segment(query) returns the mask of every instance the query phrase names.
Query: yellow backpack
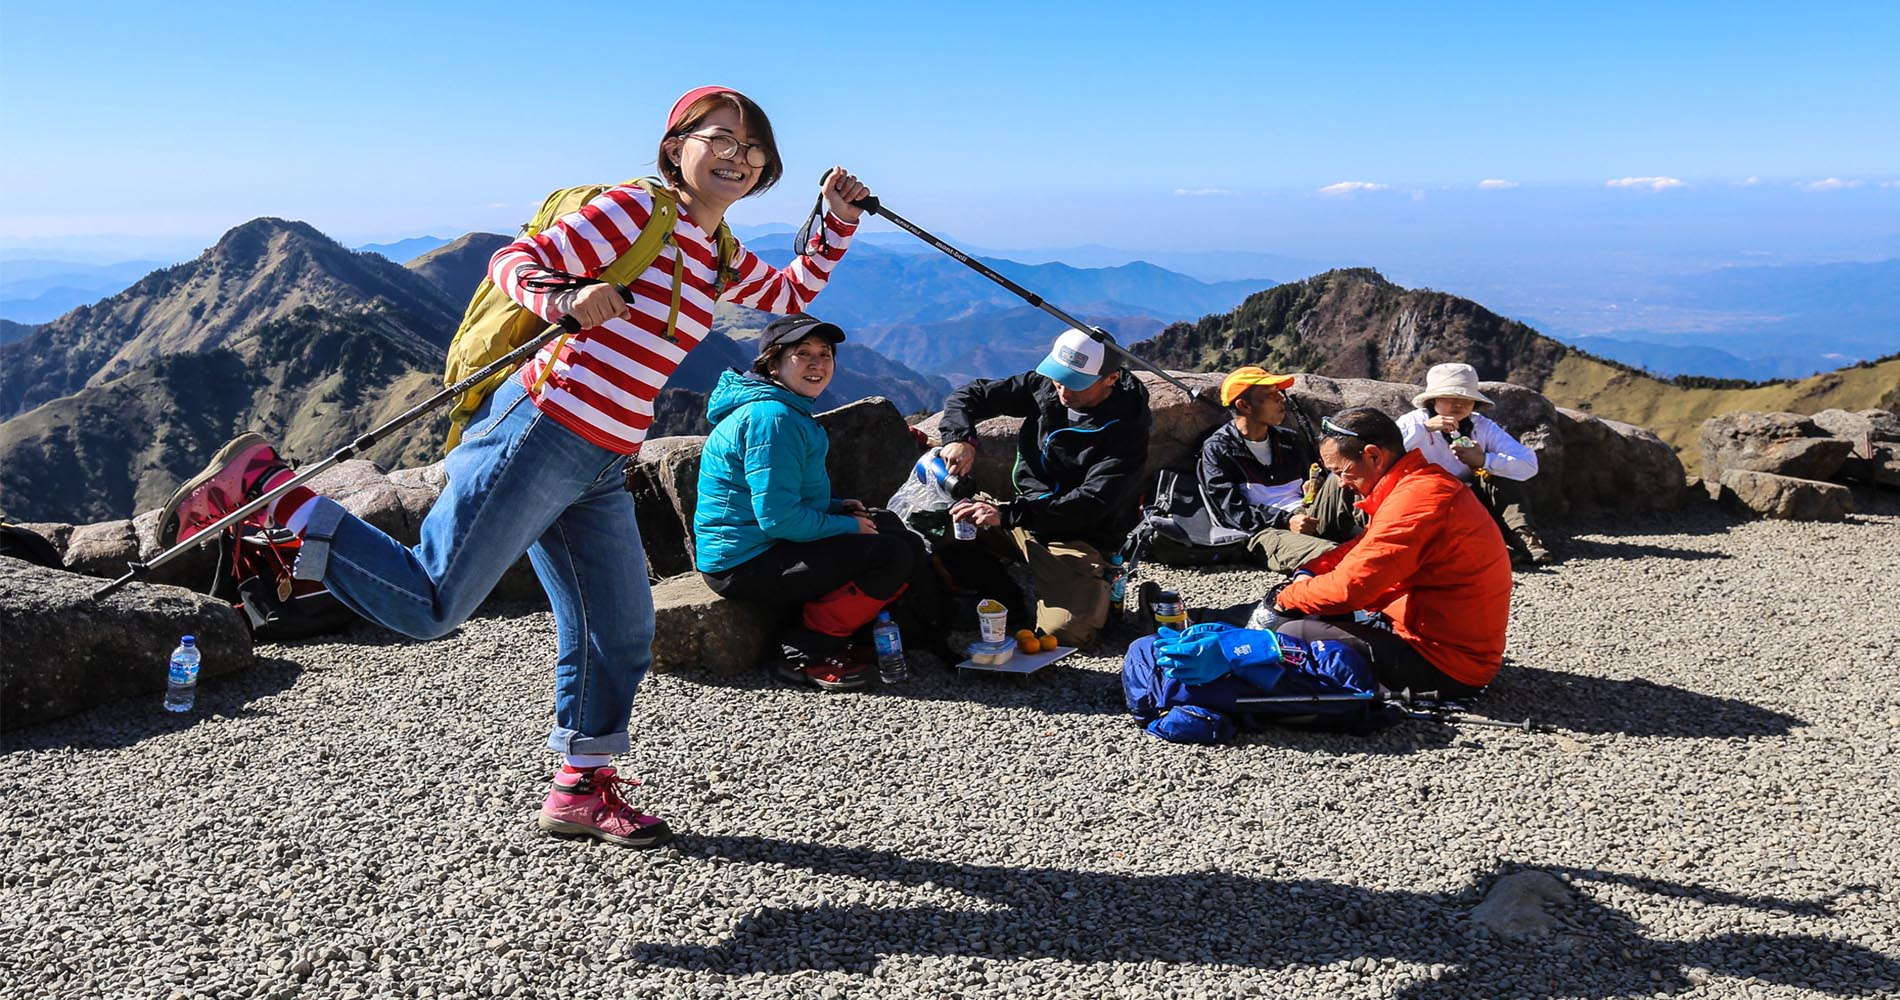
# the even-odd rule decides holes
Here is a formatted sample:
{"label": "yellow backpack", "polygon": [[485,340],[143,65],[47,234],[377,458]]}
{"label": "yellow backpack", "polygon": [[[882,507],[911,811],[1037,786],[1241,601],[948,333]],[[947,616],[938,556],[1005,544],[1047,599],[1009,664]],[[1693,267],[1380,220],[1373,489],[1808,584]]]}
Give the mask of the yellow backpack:
{"label": "yellow backpack", "polygon": [[[447,351],[444,385],[453,385],[533,338],[544,339],[557,329],[504,294],[492,281],[485,278],[475,292]],[[673,241],[678,199],[659,178],[645,178],[618,185],[595,184],[557,190],[548,195],[532,220],[523,226],[519,238],[535,236],[563,216],[576,211],[613,186],[639,186],[652,197],[651,216],[627,251],[610,263],[598,278],[623,287],[643,273]],[[461,395],[452,406],[446,448],[454,448],[462,431],[480,405],[512,372],[499,372]],[[720,263],[715,294],[724,290],[733,278],[737,244],[723,220],[715,233]],[[675,268],[665,336],[674,337],[680,305],[682,268]]]}

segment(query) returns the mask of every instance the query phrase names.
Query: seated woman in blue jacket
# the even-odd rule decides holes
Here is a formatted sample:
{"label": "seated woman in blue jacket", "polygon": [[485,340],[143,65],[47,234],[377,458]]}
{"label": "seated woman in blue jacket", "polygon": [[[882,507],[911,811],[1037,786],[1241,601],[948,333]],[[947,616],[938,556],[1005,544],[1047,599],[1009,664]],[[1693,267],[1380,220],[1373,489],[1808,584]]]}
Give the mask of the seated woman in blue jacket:
{"label": "seated woman in blue jacket", "polygon": [[826,468],[829,438],[812,416],[813,404],[835,375],[836,346],[846,338],[838,326],[801,314],[778,318],[763,331],[751,373],[723,372],[708,401],[708,416],[715,426],[702,451],[695,522],[696,566],[713,591],[731,599],[778,605],[803,605],[799,620],[781,639],[784,657],[773,669],[785,679],[834,691],[863,687],[876,657],[865,647],[853,648],[852,637],[902,594],[921,556],[922,543],[887,512],[875,517],[859,500],[833,498]]}

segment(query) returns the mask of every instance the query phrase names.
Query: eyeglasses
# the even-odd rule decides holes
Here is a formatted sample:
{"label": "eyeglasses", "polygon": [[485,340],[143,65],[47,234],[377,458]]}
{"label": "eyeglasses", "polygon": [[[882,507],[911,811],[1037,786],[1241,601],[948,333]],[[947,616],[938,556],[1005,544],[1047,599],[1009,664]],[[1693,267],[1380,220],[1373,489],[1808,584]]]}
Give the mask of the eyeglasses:
{"label": "eyeglasses", "polygon": [[734,161],[743,147],[745,153],[744,160],[746,164],[755,168],[764,168],[770,159],[763,145],[742,142],[731,136],[721,133],[686,133],[681,137],[698,139],[707,143],[709,149],[716,158],[723,161]]}
{"label": "eyeglasses", "polygon": [[1323,417],[1321,423],[1322,429],[1330,434],[1358,438],[1364,438],[1361,434],[1343,427],[1333,421],[1328,417]]}

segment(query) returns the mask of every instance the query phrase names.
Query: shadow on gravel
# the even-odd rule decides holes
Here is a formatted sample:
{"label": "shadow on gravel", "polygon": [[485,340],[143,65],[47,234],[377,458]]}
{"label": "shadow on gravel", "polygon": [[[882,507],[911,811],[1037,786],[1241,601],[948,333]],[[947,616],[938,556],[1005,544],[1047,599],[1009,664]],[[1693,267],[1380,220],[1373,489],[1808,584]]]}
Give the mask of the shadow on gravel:
{"label": "shadow on gravel", "polygon": [[1584,884],[1608,882],[1690,903],[1817,919],[1833,917],[1838,896],[1818,901],[1741,896],[1687,884],[1586,869],[1548,869],[1581,890],[1546,909],[1554,924],[1546,936],[1520,940],[1492,935],[1468,916],[1491,884],[1509,869],[1481,875],[1459,892],[1438,894],[1374,890],[1320,880],[1255,878],[1215,871],[1143,876],[1047,868],[1019,868],[914,860],[888,851],[761,838],[687,836],[675,841],[679,853],[704,859],[803,869],[818,874],[907,886],[965,897],[949,904],[890,907],[860,904],[757,908],[741,918],[718,944],[643,944],[628,959],[633,963],[743,975],[818,970],[870,971],[882,956],[896,953],[995,960],[1050,958],[1079,963],[1138,962],[1235,965],[1263,969],[1393,960],[1440,966],[1441,979],[1422,978],[1397,995],[1411,997],[1655,995],[1688,991],[1708,974],[1751,978],[1844,996],[1883,994],[1900,984],[1900,962],[1857,944],[1803,933],[1730,933],[1681,942],[1652,938],[1636,917],[1595,901]]}
{"label": "shadow on gravel", "polygon": [[1805,720],[1734,698],[1709,695],[1640,678],[1616,680],[1522,665],[1511,661],[1484,697],[1473,704],[1476,711],[1491,718],[1511,720],[1528,718],[1566,730],[1585,733],[1694,738],[1759,737],[1781,736],[1806,724]]}
{"label": "shadow on gravel", "polygon": [[1566,560],[1611,560],[1656,559],[1685,561],[1728,560],[1733,558],[1730,554],[1623,540],[1610,541],[1579,537],[1573,537],[1562,543],[1560,551]]}
{"label": "shadow on gravel", "polygon": [[192,711],[174,714],[162,708],[162,690],[97,706],[78,714],[20,731],[0,733],[0,752],[59,749],[109,749],[127,747],[149,737],[215,723],[213,715],[229,719],[272,716],[272,710],[253,707],[251,703],[290,688],[305,668],[291,660],[259,657],[249,670],[200,682]]}

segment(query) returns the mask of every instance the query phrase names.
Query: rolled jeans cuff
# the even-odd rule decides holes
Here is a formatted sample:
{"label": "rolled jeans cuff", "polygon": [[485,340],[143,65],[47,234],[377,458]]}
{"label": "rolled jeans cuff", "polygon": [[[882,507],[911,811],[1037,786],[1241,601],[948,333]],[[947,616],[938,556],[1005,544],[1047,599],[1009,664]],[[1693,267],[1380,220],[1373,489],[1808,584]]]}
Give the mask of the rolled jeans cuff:
{"label": "rolled jeans cuff", "polygon": [[550,749],[563,754],[586,754],[609,755],[624,754],[630,750],[630,735],[625,729],[617,733],[589,737],[574,730],[557,727],[551,730],[547,743]]}
{"label": "rolled jeans cuff", "polygon": [[327,571],[332,542],[339,526],[346,517],[352,516],[346,508],[330,498],[319,496],[301,535],[301,544],[292,574],[294,579],[310,581],[322,581]]}

